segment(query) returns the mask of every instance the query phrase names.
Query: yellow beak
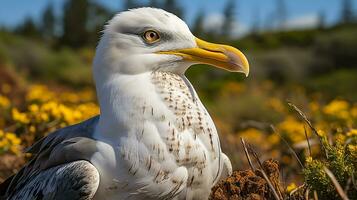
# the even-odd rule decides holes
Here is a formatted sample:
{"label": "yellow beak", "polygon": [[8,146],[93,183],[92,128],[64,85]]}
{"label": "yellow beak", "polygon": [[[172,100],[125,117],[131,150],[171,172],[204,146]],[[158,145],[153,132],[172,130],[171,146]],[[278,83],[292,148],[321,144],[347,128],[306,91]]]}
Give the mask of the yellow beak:
{"label": "yellow beak", "polygon": [[219,44],[210,43],[197,38],[196,39],[197,47],[193,48],[181,49],[169,51],[158,52],[164,54],[168,54],[180,56],[185,60],[190,61],[198,65],[198,63],[211,65],[220,68],[233,72],[241,72],[248,76],[249,72],[249,64],[247,59],[242,52],[235,48],[231,46]]}

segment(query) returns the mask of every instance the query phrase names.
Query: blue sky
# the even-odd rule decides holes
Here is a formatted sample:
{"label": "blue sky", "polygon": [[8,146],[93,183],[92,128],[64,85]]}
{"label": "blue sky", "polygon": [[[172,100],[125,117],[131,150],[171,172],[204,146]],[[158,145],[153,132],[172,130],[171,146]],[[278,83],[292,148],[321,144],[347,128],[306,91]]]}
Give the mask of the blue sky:
{"label": "blue sky", "polygon": [[[319,12],[324,12],[327,24],[333,24],[338,20],[340,13],[342,0],[285,0],[288,13],[288,21],[300,24],[306,23],[314,17],[316,18]],[[11,27],[23,21],[25,17],[30,16],[35,19],[39,18],[43,10],[49,3],[53,3],[59,11],[62,6],[64,0],[1,0],[0,5],[0,26],[9,26]],[[237,0],[236,18],[243,27],[250,27],[254,23],[257,10],[259,10],[261,23],[269,23],[270,17],[274,11],[276,3],[276,0]],[[198,11],[202,9],[207,16],[216,16],[221,13],[227,1],[228,0],[180,0],[179,3],[184,9],[185,13],[185,21],[191,24]],[[117,11],[121,11],[122,4],[120,0],[97,0],[113,10]],[[356,12],[357,0],[353,0],[353,8]]]}

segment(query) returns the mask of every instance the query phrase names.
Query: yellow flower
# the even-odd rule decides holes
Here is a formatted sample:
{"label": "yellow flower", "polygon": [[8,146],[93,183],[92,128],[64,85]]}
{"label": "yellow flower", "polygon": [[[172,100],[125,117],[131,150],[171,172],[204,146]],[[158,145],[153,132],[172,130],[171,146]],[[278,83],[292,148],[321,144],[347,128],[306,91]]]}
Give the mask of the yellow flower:
{"label": "yellow flower", "polygon": [[[277,127],[279,132],[286,134],[293,143],[296,143],[306,139],[305,137],[304,130],[304,124],[301,122],[295,119],[294,117],[289,116],[287,117],[286,117],[284,121],[279,124],[278,125]],[[308,134],[309,136],[309,131]]]}
{"label": "yellow flower", "polygon": [[248,129],[247,129],[238,133],[239,136],[255,144],[262,144],[264,140],[263,136],[265,135],[259,130],[254,128],[250,128]]}
{"label": "yellow flower", "polygon": [[306,157],[306,160],[305,160],[307,164],[312,163],[313,159],[311,156]]}
{"label": "yellow flower", "polygon": [[310,103],[309,102],[309,107],[312,112],[317,112],[319,110],[319,106],[318,102],[314,101]]}
{"label": "yellow flower", "polygon": [[22,113],[17,110],[17,108],[13,108],[12,111],[12,118],[16,121],[20,122],[21,123],[27,124],[31,121],[30,120],[26,114],[27,113]]}
{"label": "yellow flower", "polygon": [[0,152],[10,152],[15,154],[19,154],[20,152],[20,146],[21,142],[20,138],[17,137],[16,134],[8,132],[3,132],[1,129],[0,131]]}
{"label": "yellow flower", "polygon": [[1,107],[6,108],[10,106],[10,102],[8,98],[0,94],[0,109]]}
{"label": "yellow flower", "polygon": [[348,149],[351,153],[354,158],[357,158],[357,145],[355,145],[349,144],[348,147]]}
{"label": "yellow flower", "polygon": [[285,111],[285,109],[284,105],[279,99],[275,98],[270,98],[267,102],[268,106],[269,106],[275,110],[275,111],[280,112],[281,112],[281,113]]}
{"label": "yellow flower", "polygon": [[29,91],[26,96],[27,101],[32,101],[37,100],[43,102],[49,101],[50,100],[55,99],[55,94],[49,90],[46,86],[42,85],[32,85],[29,90]]}
{"label": "yellow flower", "polygon": [[245,91],[245,86],[243,84],[236,82],[231,81],[227,83],[226,83],[222,91],[222,93],[226,95],[227,93],[227,95],[236,94],[243,93],[241,92]]}
{"label": "yellow flower", "polygon": [[335,141],[341,143],[341,144],[345,143],[346,139],[346,135],[345,135],[341,133],[337,134],[335,136]]}
{"label": "yellow flower", "polygon": [[8,140],[12,140],[17,137],[16,136],[14,133],[13,133],[6,133],[5,138],[10,139]]}
{"label": "yellow flower", "polygon": [[60,99],[61,97],[61,100],[73,103],[77,103],[81,100],[80,99],[79,95],[78,95],[74,93],[66,92],[62,94],[61,93]]}
{"label": "yellow flower", "polygon": [[341,100],[334,100],[331,102],[323,108],[323,112],[328,115],[334,116],[343,119],[349,119],[349,107],[350,107],[348,102]]}
{"label": "yellow flower", "polygon": [[297,185],[296,184],[292,182],[293,183],[291,183],[287,186],[286,191],[289,193],[293,191],[293,190],[297,188]]}
{"label": "yellow flower", "polygon": [[49,117],[47,113],[44,112],[40,114],[40,119],[45,122],[49,121]]}
{"label": "yellow flower", "polygon": [[280,137],[276,134],[272,134],[268,136],[267,140],[269,144],[274,145],[279,143],[280,141]]}
{"label": "yellow flower", "polygon": [[357,105],[355,104],[351,110],[351,113],[352,117],[356,119],[357,117]]}
{"label": "yellow flower", "polygon": [[36,127],[32,125],[29,127],[29,131],[32,133],[35,133],[36,131]]}
{"label": "yellow flower", "polygon": [[351,129],[351,130],[347,132],[347,136],[353,137],[351,136],[357,136],[357,129]]}
{"label": "yellow flower", "polygon": [[321,137],[322,137],[326,136],[326,132],[320,129],[318,131],[317,129],[317,134]]}
{"label": "yellow flower", "polygon": [[39,106],[36,104],[31,104],[28,108],[29,111],[35,114],[37,114],[37,113],[39,110]]}

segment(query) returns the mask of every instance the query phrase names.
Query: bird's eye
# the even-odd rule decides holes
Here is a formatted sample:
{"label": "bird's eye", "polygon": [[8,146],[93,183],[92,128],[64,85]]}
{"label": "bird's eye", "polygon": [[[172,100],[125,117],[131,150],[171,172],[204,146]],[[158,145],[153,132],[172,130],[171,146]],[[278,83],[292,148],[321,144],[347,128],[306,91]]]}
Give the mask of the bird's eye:
{"label": "bird's eye", "polygon": [[160,40],[160,36],[159,33],[153,30],[149,30],[145,32],[144,32],[143,36],[144,40],[148,43],[152,43],[156,42]]}

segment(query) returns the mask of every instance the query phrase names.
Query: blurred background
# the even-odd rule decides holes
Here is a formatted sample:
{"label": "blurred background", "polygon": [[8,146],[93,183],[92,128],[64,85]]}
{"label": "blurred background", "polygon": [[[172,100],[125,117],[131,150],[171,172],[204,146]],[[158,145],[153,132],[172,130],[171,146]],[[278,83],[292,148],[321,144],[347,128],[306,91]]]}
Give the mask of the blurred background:
{"label": "blurred background", "polygon": [[320,156],[317,139],[286,103],[291,101],[305,112],[321,135],[326,135],[344,140],[357,134],[357,0],[225,0],[221,1],[211,0],[152,0],[148,1],[130,0],[40,0],[33,1],[2,0],[0,6],[0,182],[23,165],[27,157],[20,154],[21,150],[55,129],[79,122],[99,113],[91,73],[91,65],[97,43],[105,22],[118,12],[136,7],[149,6],[162,8],[177,15],[187,22],[194,35],[209,41],[231,44],[244,52],[250,62],[251,72],[248,78],[202,65],[193,66],[188,70],[187,75],[195,87],[215,121],[220,134],[224,150],[232,160],[235,169],[246,169],[247,164],[240,140],[241,136],[256,149],[261,159],[274,158],[280,162],[283,172],[284,182],[301,181],[301,168],[297,160],[289,152],[289,147],[294,149],[303,164],[308,153],[308,146],[306,138],[310,138],[312,155]]}

